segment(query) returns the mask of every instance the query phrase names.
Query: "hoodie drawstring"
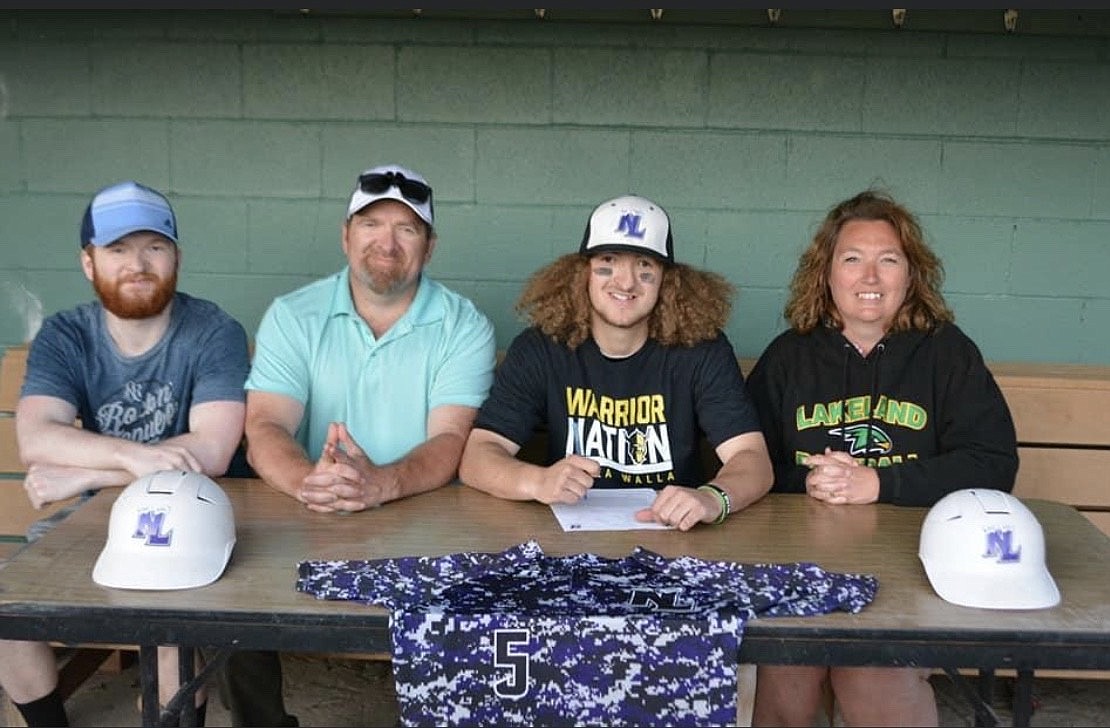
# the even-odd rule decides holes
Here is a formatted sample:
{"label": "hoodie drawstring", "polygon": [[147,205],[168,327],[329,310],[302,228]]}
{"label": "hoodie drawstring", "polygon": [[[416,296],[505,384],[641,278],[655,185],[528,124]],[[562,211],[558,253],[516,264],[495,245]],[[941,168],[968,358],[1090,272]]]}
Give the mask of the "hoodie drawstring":
{"label": "hoodie drawstring", "polygon": [[[872,373],[868,404],[866,435],[864,443],[863,456],[866,462],[872,440],[873,426],[873,420],[877,403],[880,364],[882,356],[885,351],[885,344],[880,342],[873,349]],[[852,354],[856,351],[855,346],[846,340],[843,345],[844,353],[842,382],[840,404],[840,424],[842,431],[846,424],[847,401],[849,397],[849,378]],[[871,355],[864,357],[865,361],[872,359]],[[843,442],[842,438],[836,442],[838,446]]]}
{"label": "hoodie drawstring", "polygon": [[877,402],[880,361],[885,350],[885,345],[881,342],[876,345],[874,352],[874,359],[872,371],[872,379],[870,392],[868,401],[869,407],[867,425],[867,430],[864,453],[865,463],[867,455],[870,451],[873,429],[873,423]]}
{"label": "hoodie drawstring", "polygon": [[[842,371],[843,372],[840,403],[840,427],[842,432],[846,424],[845,420],[846,412],[846,403],[848,398],[849,376],[851,361],[851,357],[855,346],[846,340],[843,345],[844,355]],[[831,449],[839,450],[844,441],[844,437],[834,439],[836,446]],[[833,439],[831,432],[826,436],[830,439]]]}

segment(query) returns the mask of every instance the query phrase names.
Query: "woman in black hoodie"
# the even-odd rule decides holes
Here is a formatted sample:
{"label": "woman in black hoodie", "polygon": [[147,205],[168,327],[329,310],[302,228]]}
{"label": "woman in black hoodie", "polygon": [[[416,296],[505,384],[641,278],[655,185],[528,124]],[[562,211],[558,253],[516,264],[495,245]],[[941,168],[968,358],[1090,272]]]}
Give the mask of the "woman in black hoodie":
{"label": "woman in black hoodie", "polygon": [[[941,292],[943,264],[927,245],[915,216],[884,193],[867,190],[833,207],[798,263],[785,313],[791,328],[770,342],[746,381],[757,407],[775,471],[774,492],[799,492],[837,506],[883,502],[909,506],[930,506],[949,492],[970,487],[1012,490],[1018,465],[1014,426],[1008,407],[977,346],[956,325]],[[820,703],[822,681],[828,676],[847,725],[937,725],[936,705],[926,670],[911,668],[796,666],[759,666],[753,725],[811,726]]]}

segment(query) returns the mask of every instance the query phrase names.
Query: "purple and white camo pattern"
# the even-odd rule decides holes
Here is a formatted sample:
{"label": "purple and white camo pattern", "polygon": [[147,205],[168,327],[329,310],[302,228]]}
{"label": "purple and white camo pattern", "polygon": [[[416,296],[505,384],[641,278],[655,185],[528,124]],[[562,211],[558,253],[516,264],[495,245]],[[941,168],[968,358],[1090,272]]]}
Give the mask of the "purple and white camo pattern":
{"label": "purple and white camo pattern", "polygon": [[307,560],[298,565],[297,590],[325,599],[350,600],[389,607],[397,695],[404,725],[728,725],[736,718],[736,660],[745,620],[763,616],[813,615],[837,611],[858,612],[873,600],[879,585],[872,575],[828,573],[815,564],[742,564],[685,557],[667,558],[639,547],[621,560],[584,553],[560,557],[547,557],[538,543],[531,540],[500,553],[456,553],[443,556],[364,560]]}

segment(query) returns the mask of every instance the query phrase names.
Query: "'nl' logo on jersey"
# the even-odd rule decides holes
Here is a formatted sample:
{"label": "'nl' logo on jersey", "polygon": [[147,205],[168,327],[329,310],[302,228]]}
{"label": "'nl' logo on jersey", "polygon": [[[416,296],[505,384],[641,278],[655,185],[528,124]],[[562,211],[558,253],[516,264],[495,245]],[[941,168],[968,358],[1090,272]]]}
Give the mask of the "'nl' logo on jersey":
{"label": "'nl' logo on jersey", "polygon": [[622,233],[626,236],[641,239],[645,236],[646,230],[640,228],[642,218],[639,214],[626,213],[620,218],[616,232]]}
{"label": "'nl' logo on jersey", "polygon": [[1008,528],[1003,529],[992,529],[986,533],[986,550],[982,557],[995,559],[1001,563],[1020,562],[1021,548],[1019,544],[1015,550],[1013,540],[1013,531]]}
{"label": "'nl' logo on jersey", "polygon": [[132,537],[138,539],[145,539],[145,545],[152,546],[169,546],[172,539],[172,528],[169,532],[163,533],[166,517],[168,513],[167,509],[155,509],[139,511],[137,525]]}
{"label": "'nl' logo on jersey", "polygon": [[658,589],[650,590],[633,588],[627,603],[632,606],[645,607],[654,610],[668,612],[692,612],[695,606],[694,599],[687,597],[683,597],[679,589]]}

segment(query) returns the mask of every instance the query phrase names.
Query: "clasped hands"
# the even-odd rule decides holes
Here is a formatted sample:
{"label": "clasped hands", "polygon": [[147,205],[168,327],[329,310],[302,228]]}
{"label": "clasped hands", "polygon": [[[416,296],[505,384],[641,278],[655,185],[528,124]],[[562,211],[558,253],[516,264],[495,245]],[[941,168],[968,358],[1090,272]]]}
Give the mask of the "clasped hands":
{"label": "clasped hands", "polygon": [[389,471],[376,465],[366,454],[350,434],[345,424],[340,422],[331,422],[329,426],[327,436],[320,457],[310,472],[303,480],[299,498],[308,509],[319,512],[343,513],[360,511],[381,505],[387,498],[393,479]]}
{"label": "clasped hands", "polygon": [[864,504],[877,502],[879,493],[879,482],[877,470],[861,465],[851,454],[826,448],[823,454],[811,454],[804,459],[803,464],[810,469],[805,479],[806,491],[813,498],[832,504]]}

